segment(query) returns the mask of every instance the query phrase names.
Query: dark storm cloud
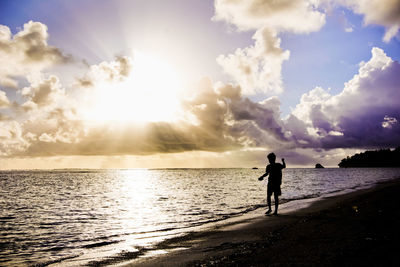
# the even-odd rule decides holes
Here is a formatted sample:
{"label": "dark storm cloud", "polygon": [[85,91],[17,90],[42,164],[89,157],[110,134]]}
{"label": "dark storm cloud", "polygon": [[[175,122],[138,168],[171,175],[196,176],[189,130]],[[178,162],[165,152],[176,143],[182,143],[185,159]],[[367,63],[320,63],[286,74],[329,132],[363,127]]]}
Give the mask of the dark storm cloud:
{"label": "dark storm cloud", "polygon": [[271,98],[267,100],[262,104],[253,102],[247,98],[238,100],[232,102],[230,108],[234,120],[239,122],[246,121],[250,121],[255,123],[258,127],[258,131],[262,131],[266,134],[272,135],[277,139],[281,141],[288,141],[285,137],[279,117],[279,105],[275,105],[277,100],[279,104],[279,102],[276,98]]}

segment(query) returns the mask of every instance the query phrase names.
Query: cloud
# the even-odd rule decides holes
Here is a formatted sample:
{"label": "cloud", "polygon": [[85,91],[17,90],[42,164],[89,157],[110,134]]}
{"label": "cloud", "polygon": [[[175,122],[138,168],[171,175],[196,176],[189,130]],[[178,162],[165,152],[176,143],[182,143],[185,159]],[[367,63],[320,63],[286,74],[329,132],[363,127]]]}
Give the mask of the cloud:
{"label": "cloud", "polygon": [[85,87],[90,87],[94,86],[99,83],[104,82],[108,82],[110,83],[123,81],[127,77],[128,77],[132,70],[132,58],[124,56],[119,56],[115,60],[110,62],[104,61],[96,65],[91,65],[89,71],[82,77],[77,79],[78,81],[78,85]]}
{"label": "cloud", "polygon": [[[147,123],[143,125],[110,123],[93,125],[89,122],[83,120],[78,116],[79,112],[72,108],[61,108],[54,105],[43,110],[33,109],[28,119],[21,125],[20,136],[24,143],[24,149],[10,147],[2,154],[10,156],[14,155],[23,156],[82,155],[124,155],[128,154],[139,155],[179,152],[196,150],[215,151],[223,151],[238,145],[229,138],[225,136],[227,129],[223,122],[226,107],[220,102],[220,98],[213,89],[211,82],[203,81],[199,86],[199,92],[193,99],[187,100],[184,104],[196,119],[196,123],[183,122],[174,124],[165,122]],[[26,97],[39,108],[43,105],[55,103],[52,94],[60,90],[59,80],[54,77],[50,77],[39,84],[23,90]],[[65,99],[66,95],[60,95]],[[5,138],[12,136],[8,134]]]}
{"label": "cloud", "polygon": [[364,20],[366,24],[377,24],[385,26],[386,30],[385,37],[382,39],[386,42],[390,41],[391,38],[395,36],[400,28],[400,0],[351,0],[346,2],[356,13],[364,15]]}
{"label": "cloud", "polygon": [[257,30],[266,27],[280,32],[287,31],[297,33],[307,33],[319,30],[325,23],[325,15],[317,10],[317,1],[297,0],[269,1],[251,0],[215,0],[215,20],[224,20],[237,26],[239,30]]}
{"label": "cloud", "polygon": [[386,116],[382,119],[384,119],[382,123],[382,127],[385,128],[389,128],[390,130],[393,126],[394,125],[398,123],[398,120],[396,118],[388,116]]}
{"label": "cloud", "polygon": [[234,125],[234,130],[240,133],[242,140],[245,136],[247,140],[247,146],[256,147],[263,147],[284,145],[284,143],[290,141],[286,138],[279,116],[279,110],[280,102],[275,96],[258,103],[253,102],[246,98],[235,101],[231,103],[230,108]]}
{"label": "cloud", "polygon": [[221,0],[215,0],[215,20],[222,20],[235,25],[240,30],[257,30],[252,38],[256,41],[254,45],[242,49],[238,48],[233,54],[225,55],[221,55],[217,58],[217,62],[221,65],[225,73],[229,74],[242,88],[244,94],[248,95],[261,93],[264,94],[274,94],[281,93],[283,89],[281,73],[283,62],[289,59],[290,52],[283,50],[280,46],[281,39],[277,36],[281,32],[308,33],[319,30],[325,24],[325,15],[318,11],[314,1],[297,0],[279,1],[267,1],[251,0],[243,1]]}
{"label": "cloud", "polygon": [[400,126],[397,122],[400,117],[400,108],[397,100],[400,96],[398,91],[400,64],[390,59],[380,48],[372,48],[372,58],[360,66],[359,73],[346,83],[342,93],[333,96],[322,88],[318,87],[303,95],[300,102],[287,119],[280,119],[280,100],[276,97],[271,97],[257,103],[243,97],[240,86],[220,83],[214,84],[208,78],[200,81],[194,95],[182,102],[185,114],[192,119],[178,122],[147,123],[144,127],[127,127],[120,129],[114,125],[106,125],[80,131],[73,146],[61,142],[44,142],[52,139],[46,136],[30,147],[27,153],[33,155],[41,155],[44,146],[48,148],[44,151],[57,151],[57,153],[85,155],[151,154],[162,153],[174,153],[188,151],[235,151],[252,148],[274,149],[283,153],[292,149],[324,149],[374,147],[390,147],[399,145]]}
{"label": "cloud", "polygon": [[48,45],[47,41],[49,36],[47,32],[47,26],[39,22],[28,21],[30,22],[24,24],[23,29],[14,35],[13,35],[8,27],[0,24],[0,62],[2,63],[0,66],[0,85],[12,88],[17,88],[17,77],[22,76],[24,77],[28,75],[31,76],[38,75],[42,70],[59,63],[64,63],[70,61],[71,57],[65,55],[58,49],[52,46]]}
{"label": "cloud", "polygon": [[53,75],[52,74],[49,78],[41,80],[32,84],[28,87],[24,87],[21,91],[21,95],[27,98],[29,100],[23,105],[28,106],[37,106],[41,107],[50,105],[54,104],[57,100],[65,97],[65,92],[61,85],[58,77]]}
{"label": "cloud", "polygon": [[206,131],[214,136],[219,136],[217,142],[231,142],[230,146],[233,148],[256,147],[275,144],[281,144],[289,141],[285,137],[280,124],[279,111],[280,101],[275,97],[269,98],[259,103],[254,102],[241,96],[241,87],[228,84],[217,84],[213,87],[210,80],[207,79],[202,82],[203,93],[199,95],[193,100],[189,102],[190,106],[184,106],[186,111],[190,111],[198,121],[202,131]]}
{"label": "cloud", "polygon": [[[38,84],[24,89],[24,96],[28,98],[30,103],[35,104],[28,117],[19,127],[19,145],[11,146],[1,154],[9,156],[26,156],[30,157],[64,155],[146,155],[162,153],[178,153],[188,151],[204,151],[217,152],[232,151],[254,147],[284,144],[289,142],[285,136],[279,117],[279,101],[275,96],[259,103],[255,103],[241,96],[240,87],[221,83],[213,84],[210,79],[205,78],[198,83],[195,94],[182,102],[187,119],[176,122],[156,122],[121,124],[117,123],[93,124],[82,119],[79,115],[79,106],[60,107],[60,103],[68,100],[68,96],[64,94],[58,78],[51,76]],[[56,97],[64,101],[55,101]],[[11,138],[10,133],[4,138]]]}
{"label": "cloud", "polygon": [[[0,137],[1,141],[0,152],[3,157],[26,157],[31,158],[61,156],[108,156],[143,155],[165,158],[169,156],[181,158],[185,155],[209,155],[229,158],[236,164],[262,164],[261,158],[269,151],[274,151],[280,156],[289,158],[291,163],[296,165],[321,163],[330,166],[336,165],[338,159],[344,157],[356,148],[375,147],[390,147],[399,145],[400,130],[399,123],[400,116],[398,84],[399,63],[390,59],[380,48],[373,48],[371,60],[361,63],[359,73],[346,83],[343,92],[334,96],[319,86],[303,95],[300,102],[286,120],[281,118],[280,109],[281,104],[277,96],[267,98],[259,102],[255,102],[245,97],[239,85],[216,83],[207,78],[200,80],[190,98],[184,99],[181,104],[186,117],[180,121],[170,122],[154,122],[121,124],[112,122],[92,124],[81,117],[81,104],[74,105],[57,77],[51,75],[20,91],[33,107],[22,121],[18,122],[10,118],[0,121],[1,126]],[[119,81],[124,76],[119,73],[115,74],[110,83]],[[109,66],[120,66],[117,59],[113,64],[102,64]],[[219,159],[226,166],[230,165],[228,161]]]}
{"label": "cloud", "polygon": [[[277,94],[283,92],[283,86],[281,74],[283,62],[289,59],[290,52],[281,48],[279,34],[283,32],[290,32],[298,34],[303,34],[318,31],[325,23],[325,15],[321,9],[328,4],[334,6],[344,6],[359,14],[363,14],[365,23],[383,25],[387,30],[383,40],[387,42],[396,35],[400,26],[400,0],[371,1],[339,0],[335,1],[329,0],[322,1],[302,0],[269,1],[251,0],[215,0],[214,4],[215,8],[214,20],[220,20],[236,26],[239,31],[256,30],[253,37],[255,41],[254,45],[243,48],[238,48],[234,53],[218,56],[217,61],[225,73],[231,76],[235,82],[241,86],[243,93],[247,95],[258,94]],[[353,28],[341,12],[339,18],[346,32],[352,32]]]}
{"label": "cloud", "polygon": [[4,108],[9,106],[10,104],[10,102],[8,98],[7,97],[5,92],[0,90],[0,108]]}
{"label": "cloud", "polygon": [[291,113],[293,114],[305,121],[307,121],[308,117],[306,116],[311,112],[312,106],[308,103],[312,103],[314,105],[320,105],[324,103],[327,100],[331,98],[331,95],[322,88],[320,87],[316,87],[316,88],[307,93],[302,95],[300,100],[300,104],[297,105],[295,110]]}
{"label": "cloud", "polygon": [[[299,104],[292,113],[287,122],[287,127],[297,139],[304,139],[305,131],[309,134],[308,141],[300,145],[311,147],[335,148],[346,147],[392,147],[400,145],[400,127],[397,122],[400,117],[400,107],[398,103],[400,96],[399,86],[400,80],[398,73],[400,73],[400,64],[387,56],[382,49],[374,47],[371,52],[372,56],[369,61],[361,65],[359,73],[346,83],[344,89],[340,94],[332,96],[321,88],[316,88],[308,93],[303,95]],[[297,122],[296,118],[300,119],[303,123]],[[296,127],[292,125],[296,123]]]}
{"label": "cloud", "polygon": [[15,154],[26,151],[27,147],[29,147],[29,143],[23,137],[23,130],[20,124],[16,121],[11,120],[9,121],[0,121],[0,156],[7,156],[12,154],[16,155]]}
{"label": "cloud", "polygon": [[224,71],[235,79],[242,88],[245,94],[268,93],[281,93],[283,90],[281,72],[283,62],[289,59],[289,51],[284,51],[280,46],[280,38],[278,38],[276,32],[267,28],[259,29],[252,38],[256,41],[254,45],[243,49],[238,48],[235,53],[227,56],[221,55],[217,58],[217,62],[221,65]]}
{"label": "cloud", "polygon": [[324,3],[328,3],[332,5],[342,5],[352,10],[357,14],[360,14],[364,16],[364,22],[366,25],[375,24],[384,26],[386,28],[386,32],[383,38],[384,42],[389,42],[398,32],[400,28],[400,0],[325,0]]}
{"label": "cloud", "polygon": [[[3,141],[7,146],[2,148],[2,155],[35,157],[40,156],[71,155],[148,155],[194,151],[224,152],[245,151],[254,149],[273,150],[285,155],[297,149],[298,157],[303,150],[375,147],[389,147],[400,145],[400,127],[398,123],[400,116],[400,108],[397,100],[400,96],[398,91],[400,64],[389,58],[380,48],[373,48],[371,60],[360,65],[359,73],[346,83],[342,92],[334,96],[319,86],[302,96],[300,102],[287,119],[281,119],[280,108],[281,103],[277,97],[271,97],[259,102],[255,102],[243,96],[240,86],[218,82],[214,84],[207,77],[200,81],[190,98],[182,100],[181,104],[186,117],[180,121],[170,122],[156,122],[121,124],[116,123],[92,124],[80,117],[79,105],[60,105],[69,99],[56,76],[50,76],[36,84],[22,90],[29,103],[34,103],[35,107],[31,110],[28,118],[22,124],[11,120],[3,121]],[[302,160],[309,162],[315,158],[310,155]],[[112,76],[115,83],[119,81],[120,74]],[[329,155],[325,152],[320,155]]]}

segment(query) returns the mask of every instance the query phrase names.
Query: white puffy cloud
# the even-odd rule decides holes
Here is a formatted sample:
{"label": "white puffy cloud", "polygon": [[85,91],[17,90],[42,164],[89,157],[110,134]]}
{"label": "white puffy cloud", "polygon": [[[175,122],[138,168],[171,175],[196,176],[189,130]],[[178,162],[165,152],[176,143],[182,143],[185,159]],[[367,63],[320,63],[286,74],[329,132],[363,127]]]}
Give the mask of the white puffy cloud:
{"label": "white puffy cloud", "polygon": [[281,73],[283,62],[289,59],[289,51],[284,51],[280,46],[281,39],[277,36],[281,32],[308,33],[319,30],[325,24],[325,15],[317,10],[317,2],[304,0],[265,1],[255,0],[215,0],[215,20],[222,20],[235,25],[240,30],[257,30],[252,38],[256,41],[254,45],[242,49],[238,48],[233,54],[225,55],[221,55],[217,58],[217,62],[222,66],[223,70],[233,78],[242,88],[244,94],[255,94],[259,93],[268,94],[282,93],[283,89]]}
{"label": "white puffy cloud", "polygon": [[16,91],[17,96],[11,104],[4,91],[0,91],[0,107],[4,109],[4,113],[0,114],[1,134],[0,156],[18,155],[25,156],[27,151],[36,143],[40,141],[44,142],[57,141],[74,143],[85,128],[80,125],[80,121],[69,97],[57,76],[43,72],[58,63],[68,62],[71,58],[65,55],[57,48],[48,45],[48,39],[47,26],[39,22],[30,22],[24,24],[23,29],[13,35],[8,27],[0,26],[0,80],[0,86],[12,88],[18,88],[17,80],[24,79],[29,85]]}
{"label": "white puffy cloud", "polygon": [[308,0],[290,0],[274,1],[252,0],[215,0],[215,15],[214,19],[226,21],[235,25],[241,30],[259,29],[266,27],[275,30],[279,32],[286,31],[297,33],[307,33],[319,30],[325,24],[325,15],[317,10],[318,1]]}
{"label": "white puffy cloud", "polygon": [[24,24],[23,29],[14,35],[13,35],[8,27],[0,24],[0,85],[12,88],[17,88],[17,82],[16,77],[23,76],[23,77],[30,76],[39,75],[42,70],[55,64],[69,61],[70,57],[66,56],[58,49],[47,44],[48,39],[47,26],[39,22],[28,21],[28,23]]}
{"label": "white puffy cloud", "polygon": [[[276,1],[254,0],[215,0],[215,14],[214,19],[224,21],[234,25],[240,30],[255,30],[256,32],[253,37],[255,44],[245,48],[238,48],[234,53],[227,55],[221,55],[216,59],[225,72],[231,76],[242,88],[244,94],[275,94],[283,91],[281,72],[283,62],[289,59],[289,51],[284,51],[280,46],[279,32],[290,32],[301,34],[317,31],[325,24],[325,16],[323,8],[327,3],[333,6],[344,6],[352,10],[356,13],[364,15],[365,24],[374,24],[383,25],[387,30],[383,40],[388,41],[397,34],[400,24],[400,0],[364,0],[360,1],[352,0],[290,0]],[[353,32],[353,27],[347,21],[343,15],[341,19],[346,32]]]}
{"label": "white puffy cloud", "polygon": [[225,72],[233,77],[243,89],[243,93],[247,94],[266,93],[279,93],[283,91],[281,72],[283,62],[289,58],[290,53],[280,48],[280,38],[278,38],[275,31],[267,28],[259,29],[254,35],[255,45],[242,49],[238,48],[234,54],[226,55],[220,55],[217,59],[217,61],[222,67]]}
{"label": "white puffy cloud", "polygon": [[307,123],[311,123],[311,117],[310,119],[309,115],[312,111],[313,106],[321,106],[326,101],[332,97],[331,95],[322,88],[321,87],[317,87],[307,93],[303,94],[301,97],[300,102],[292,112],[292,114],[296,116],[298,118]]}

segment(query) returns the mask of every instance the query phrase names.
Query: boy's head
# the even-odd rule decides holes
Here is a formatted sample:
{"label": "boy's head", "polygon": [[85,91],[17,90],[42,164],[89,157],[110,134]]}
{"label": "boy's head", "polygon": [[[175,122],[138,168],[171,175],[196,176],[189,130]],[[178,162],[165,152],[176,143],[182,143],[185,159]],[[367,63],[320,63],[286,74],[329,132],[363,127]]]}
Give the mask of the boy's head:
{"label": "boy's head", "polygon": [[270,163],[275,163],[276,157],[277,156],[273,153],[271,153],[267,155],[267,157]]}

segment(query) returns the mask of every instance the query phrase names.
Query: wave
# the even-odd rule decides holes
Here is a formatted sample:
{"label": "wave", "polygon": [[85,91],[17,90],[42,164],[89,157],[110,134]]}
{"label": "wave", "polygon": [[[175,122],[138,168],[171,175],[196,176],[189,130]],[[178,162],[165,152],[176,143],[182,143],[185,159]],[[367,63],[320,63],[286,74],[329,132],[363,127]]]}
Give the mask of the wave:
{"label": "wave", "polygon": [[86,245],[82,246],[82,248],[92,248],[105,246],[121,242],[119,241],[102,241],[104,242],[99,242]]}
{"label": "wave", "polygon": [[145,254],[145,252],[149,250],[145,248],[141,248],[136,251],[123,251],[114,256],[109,257],[105,259],[99,260],[93,260],[86,264],[86,266],[94,266],[98,267],[103,266],[108,266],[123,262],[124,261],[135,259]]}
{"label": "wave", "polygon": [[35,263],[29,266],[36,267],[42,267],[47,266],[53,264],[60,263],[66,260],[77,258],[83,254],[81,253],[82,254],[78,254],[66,256],[58,258],[59,259],[45,261],[43,262]]}

